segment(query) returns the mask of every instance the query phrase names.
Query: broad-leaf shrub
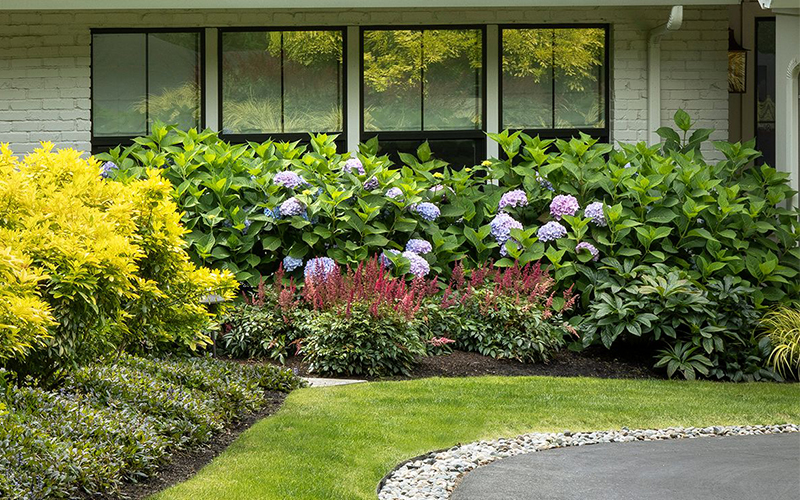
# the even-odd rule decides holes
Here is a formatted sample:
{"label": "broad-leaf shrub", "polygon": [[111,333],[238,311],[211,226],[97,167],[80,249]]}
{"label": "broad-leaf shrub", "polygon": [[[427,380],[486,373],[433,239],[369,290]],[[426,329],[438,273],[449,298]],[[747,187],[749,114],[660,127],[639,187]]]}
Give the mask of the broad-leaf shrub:
{"label": "broad-leaf shrub", "polygon": [[64,369],[119,349],[146,350],[167,343],[190,349],[208,342],[201,330],[209,326],[211,318],[198,299],[211,292],[229,296],[237,285],[230,274],[198,268],[191,263],[183,245],[184,228],[180,224],[180,215],[171,197],[171,186],[153,169],[142,179],[125,185],[102,178],[99,164],[93,159],[83,159],[78,152],[69,149],[52,152],[52,145],[47,144],[19,161],[6,146],[0,147],[0,244],[9,258],[0,268],[10,285],[0,292],[0,315],[12,314],[16,319],[0,325],[0,361],[21,375],[31,374],[45,380],[64,374]]}
{"label": "broad-leaf shrub", "polygon": [[6,407],[0,418],[0,498],[84,498],[88,496],[119,497],[123,481],[140,481],[152,476],[174,451],[191,448],[208,440],[215,431],[223,428],[233,420],[261,408],[265,402],[265,391],[290,391],[302,383],[289,371],[270,366],[244,365],[205,358],[148,360],[124,355],[114,363],[85,366],[71,374],[58,391],[47,391],[40,388],[9,386],[0,396],[0,403]]}

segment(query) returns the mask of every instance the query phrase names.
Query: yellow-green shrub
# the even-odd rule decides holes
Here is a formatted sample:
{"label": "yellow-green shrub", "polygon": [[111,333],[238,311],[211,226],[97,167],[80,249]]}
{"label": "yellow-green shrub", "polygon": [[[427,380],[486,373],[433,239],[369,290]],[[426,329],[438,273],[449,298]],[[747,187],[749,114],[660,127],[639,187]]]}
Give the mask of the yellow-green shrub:
{"label": "yellow-green shrub", "polygon": [[[184,230],[170,194],[172,187],[153,170],[146,179],[124,184],[103,180],[97,160],[82,158],[79,152],[68,149],[54,152],[50,143],[40,148],[19,161],[6,146],[0,146],[0,247],[6,247],[29,267],[38,284],[36,290],[49,305],[54,325],[47,327],[49,338],[40,337],[40,347],[17,352],[7,364],[18,371],[48,377],[64,368],[127,346],[152,347],[162,341],[175,341],[192,348],[207,341],[202,331],[211,319],[197,299],[208,293],[230,294],[236,285],[230,274],[199,269],[190,263],[183,247]],[[5,325],[0,339],[7,337]],[[9,347],[0,345],[0,352]]]}

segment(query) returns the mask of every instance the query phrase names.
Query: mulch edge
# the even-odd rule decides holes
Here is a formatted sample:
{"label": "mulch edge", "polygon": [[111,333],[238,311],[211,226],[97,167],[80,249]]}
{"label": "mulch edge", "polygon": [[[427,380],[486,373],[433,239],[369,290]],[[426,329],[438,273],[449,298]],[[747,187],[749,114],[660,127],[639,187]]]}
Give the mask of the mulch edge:
{"label": "mulch edge", "polygon": [[265,395],[265,406],[257,411],[243,416],[231,424],[200,447],[189,450],[180,450],[173,452],[167,462],[161,466],[153,477],[139,483],[125,482],[120,491],[120,498],[125,498],[131,500],[141,500],[174,486],[191,478],[223,452],[243,433],[259,421],[276,413],[281,407],[288,394],[275,391],[267,391]]}

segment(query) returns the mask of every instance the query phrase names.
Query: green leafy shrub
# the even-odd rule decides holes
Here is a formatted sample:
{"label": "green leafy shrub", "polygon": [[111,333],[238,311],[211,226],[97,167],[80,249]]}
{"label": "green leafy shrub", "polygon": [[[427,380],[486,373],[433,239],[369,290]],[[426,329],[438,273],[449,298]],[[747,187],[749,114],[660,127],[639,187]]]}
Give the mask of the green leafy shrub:
{"label": "green leafy shrub", "polygon": [[761,324],[764,334],[763,340],[767,340],[770,350],[769,360],[772,366],[780,373],[785,376],[792,376],[800,379],[800,311],[795,308],[785,306],[769,312],[762,319]]}
{"label": "green leafy shrub", "polygon": [[193,266],[183,246],[185,230],[180,224],[180,214],[171,197],[171,186],[154,170],[140,180],[125,185],[103,179],[101,170],[95,159],[84,159],[74,150],[52,151],[52,145],[46,144],[20,161],[4,145],[0,151],[0,237],[4,254],[10,257],[0,268],[9,285],[0,294],[0,315],[16,318],[0,326],[0,362],[20,375],[32,375],[49,384],[73,367],[116,350],[128,349],[142,351],[165,345],[195,348],[209,341],[201,331],[209,326],[212,319],[198,299],[212,291],[229,297],[237,286],[231,275]]}
{"label": "green leafy shrub", "polygon": [[522,267],[517,264],[509,268],[497,268],[485,266],[472,270],[468,280],[460,264],[455,267],[449,286],[439,300],[428,300],[421,326],[429,338],[453,338],[456,348],[500,359],[505,358],[516,359],[523,362],[547,361],[564,343],[564,334],[576,332],[563,318],[563,313],[570,309],[577,298],[568,290],[555,304],[554,282],[538,263]]}
{"label": "green leafy shrub", "polygon": [[0,495],[4,498],[84,498],[88,496],[118,497],[123,481],[139,481],[152,476],[173,451],[201,444],[233,420],[262,407],[264,403],[264,391],[287,391],[300,386],[300,381],[289,371],[269,366],[243,365],[204,358],[150,360],[124,356],[112,365],[90,365],[76,371],[57,392],[38,388],[8,386],[0,399],[8,410],[0,413]]}

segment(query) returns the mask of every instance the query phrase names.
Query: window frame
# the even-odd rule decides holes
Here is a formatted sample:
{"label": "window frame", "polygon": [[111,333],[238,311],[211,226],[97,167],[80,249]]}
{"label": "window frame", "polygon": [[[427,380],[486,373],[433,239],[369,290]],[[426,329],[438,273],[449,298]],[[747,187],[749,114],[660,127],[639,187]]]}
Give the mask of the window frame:
{"label": "window frame", "polygon": [[[107,136],[95,137],[95,112],[94,97],[95,83],[94,46],[94,34],[140,34],[147,35],[155,33],[195,33],[199,35],[199,60],[200,64],[199,85],[200,98],[199,102],[200,108],[199,129],[205,128],[206,114],[206,49],[205,28],[91,28],[90,33],[90,132],[91,136],[90,141],[92,155],[119,146],[130,146],[138,135]],[[145,72],[146,92],[149,99],[149,69],[146,64]],[[148,54],[144,53],[147,61]],[[146,41],[146,52],[148,46]]]}
{"label": "window frame", "polygon": [[[418,141],[420,145],[426,141],[445,140],[473,140],[477,143],[476,154],[476,163],[480,161],[478,157],[485,158],[487,149],[487,48],[487,23],[482,24],[436,25],[391,25],[359,26],[359,69],[358,76],[360,108],[359,138],[361,142],[365,142],[373,137],[377,136],[379,143],[383,141]],[[481,100],[481,127],[476,129],[419,131],[365,131],[364,80],[364,45],[365,31],[403,31],[448,30],[479,30],[481,34],[482,51]]]}
{"label": "window frame", "polygon": [[[218,29],[217,58],[218,63],[217,88],[218,124],[219,136],[230,143],[240,144],[250,142],[262,143],[270,140],[278,142],[293,142],[310,143],[310,134],[324,134],[337,136],[335,142],[338,150],[344,150],[348,123],[347,94],[347,26],[294,26],[290,27],[274,26],[244,27],[227,27]],[[342,130],[337,132],[328,131],[310,132],[228,134],[223,132],[224,128],[223,104],[223,33],[242,32],[284,32],[286,31],[339,31],[342,36],[342,53],[341,72],[342,94]]]}
{"label": "window frame", "polygon": [[[574,137],[578,137],[581,132],[590,135],[604,143],[610,143],[611,118],[610,113],[610,93],[611,73],[610,35],[611,27],[610,23],[540,23],[536,24],[504,24],[498,25],[498,73],[499,77],[498,88],[498,113],[500,130],[504,130],[503,109],[504,111],[503,100],[504,93],[503,86],[503,30],[518,29],[603,29],[605,34],[604,45],[604,76],[603,80],[604,98],[604,127],[568,128],[540,128],[508,129],[512,132],[519,131],[531,136],[538,136],[543,139],[561,139],[568,140]],[[553,78],[553,91],[556,82]],[[555,91],[552,96],[555,100]]]}

